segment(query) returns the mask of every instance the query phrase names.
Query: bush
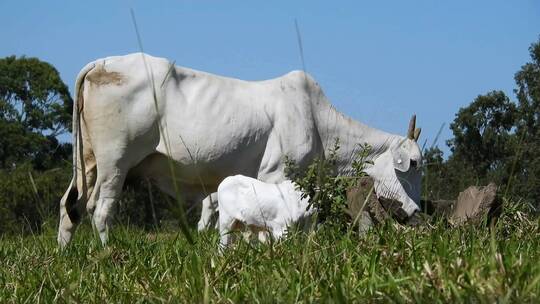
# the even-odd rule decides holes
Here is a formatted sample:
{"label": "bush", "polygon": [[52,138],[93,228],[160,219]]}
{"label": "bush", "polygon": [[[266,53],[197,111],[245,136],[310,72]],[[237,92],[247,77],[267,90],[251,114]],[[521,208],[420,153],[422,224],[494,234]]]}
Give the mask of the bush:
{"label": "bush", "polygon": [[286,158],[286,175],[297,184],[298,190],[303,191],[303,197],[309,197],[310,207],[315,207],[318,211],[318,220],[328,225],[336,226],[341,229],[345,229],[349,223],[350,217],[346,212],[347,204],[347,189],[355,186],[360,177],[368,176],[364,171],[366,165],[371,162],[366,159],[371,148],[368,144],[359,145],[358,153],[352,164],[353,170],[351,176],[337,176],[336,166],[337,164],[337,152],[339,149],[339,142],[337,139],[333,148],[330,152],[327,158],[321,157],[317,158],[304,170],[288,158]]}
{"label": "bush", "polygon": [[42,172],[32,169],[31,164],[23,164],[12,170],[0,170],[0,234],[27,233],[36,233],[41,231],[42,227],[46,221],[53,218],[57,219],[59,211],[59,202],[71,178],[71,167],[67,166],[60,168],[56,168]]}
{"label": "bush", "polygon": [[[58,222],[60,200],[67,188],[72,176],[71,166],[67,162],[65,166],[44,171],[34,170],[29,162],[18,166],[11,170],[0,170],[0,234],[19,234],[40,233],[45,225],[49,225],[55,228]],[[160,226],[166,221],[173,222],[174,218],[169,211],[170,200],[155,187],[148,188],[148,184],[143,180],[137,179],[127,183],[122,196],[118,203],[114,217],[114,221],[123,225],[128,224],[133,226],[150,229]]]}

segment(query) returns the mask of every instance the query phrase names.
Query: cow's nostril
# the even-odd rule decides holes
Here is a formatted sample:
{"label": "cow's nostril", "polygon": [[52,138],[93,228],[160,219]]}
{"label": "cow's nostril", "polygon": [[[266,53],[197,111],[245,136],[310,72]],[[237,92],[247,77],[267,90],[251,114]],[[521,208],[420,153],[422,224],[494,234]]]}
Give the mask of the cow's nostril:
{"label": "cow's nostril", "polygon": [[417,161],[415,160],[410,160],[410,166],[414,168],[417,168]]}

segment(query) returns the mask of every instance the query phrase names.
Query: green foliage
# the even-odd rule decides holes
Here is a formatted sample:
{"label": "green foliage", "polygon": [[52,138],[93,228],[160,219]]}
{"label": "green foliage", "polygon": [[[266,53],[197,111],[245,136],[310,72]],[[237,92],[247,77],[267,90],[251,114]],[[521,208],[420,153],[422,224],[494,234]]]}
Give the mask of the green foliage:
{"label": "green foliage", "polygon": [[31,162],[34,168],[40,170],[46,170],[58,165],[61,159],[67,159],[70,154],[70,144],[60,144],[56,137],[68,131],[71,126],[70,122],[72,109],[72,101],[67,87],[62,81],[56,69],[51,65],[36,58],[31,58],[10,56],[0,59],[0,168],[9,169],[15,167],[18,163]]}
{"label": "green foliage", "polygon": [[515,74],[515,79],[517,86],[515,92],[517,96],[519,104],[520,120],[520,130],[536,137],[540,132],[540,39],[529,47],[529,52],[532,60],[521,67],[520,71]]}
{"label": "green foliage", "polygon": [[504,166],[507,164],[507,159],[514,154],[515,147],[513,129],[515,125],[516,117],[516,107],[502,91],[493,91],[484,95],[480,95],[468,106],[460,109],[450,127],[454,134],[454,138],[448,142],[453,153],[452,158],[458,159],[464,163],[479,176],[487,176],[489,173],[500,170],[505,170]]}
{"label": "green foliage", "polygon": [[333,227],[323,226],[317,233],[292,235],[283,241],[265,245],[240,242],[237,246],[221,254],[217,251],[218,233],[195,234],[196,242],[192,247],[181,233],[168,231],[150,232],[134,228],[117,226],[111,233],[111,242],[108,248],[103,249],[87,224],[83,225],[72,245],[64,251],[58,251],[56,241],[56,229],[46,229],[42,235],[3,237],[0,241],[0,254],[2,261],[0,272],[0,302],[13,303],[25,302],[138,303],[323,303],[340,301],[344,303],[385,302],[410,303],[500,303],[534,303],[540,298],[540,232],[538,219],[532,218],[514,203],[506,202],[507,209],[495,226],[467,226],[451,229],[443,222],[432,222],[430,226],[414,228],[400,226],[390,223],[370,231],[361,238],[352,235],[344,235]]}
{"label": "green foliage", "polygon": [[437,146],[424,151],[424,195],[432,199],[455,199],[459,192],[472,185],[484,185],[492,181],[500,185],[507,183],[511,170],[513,157],[516,151],[515,124],[517,120],[517,108],[502,91],[493,91],[484,95],[480,95],[469,105],[460,109],[450,127],[455,137],[447,142],[452,152],[448,160],[444,161],[442,152]]}
{"label": "green foliage", "polygon": [[71,126],[70,122],[72,102],[68,89],[53,66],[36,58],[31,58],[10,56],[0,59],[0,234],[39,232],[46,221],[57,217],[59,202],[71,177],[71,167],[68,160],[71,154],[71,144],[58,142],[57,136],[67,132]]}
{"label": "green foliage", "polygon": [[[431,199],[447,199],[452,198],[454,194],[449,187],[449,183],[446,182],[451,173],[448,169],[448,166],[443,157],[443,152],[436,146],[423,151],[423,187],[424,197]],[[454,186],[451,184],[450,188]]]}
{"label": "green foliage", "polygon": [[315,207],[318,211],[317,215],[319,220],[329,225],[340,227],[340,229],[344,229],[348,223],[349,217],[346,212],[347,202],[346,193],[348,189],[356,184],[359,177],[366,176],[364,171],[366,164],[370,163],[366,159],[369,154],[370,148],[367,144],[359,146],[358,152],[352,163],[353,173],[349,176],[336,176],[337,154],[339,147],[339,143],[337,139],[333,148],[329,153],[328,158],[316,158],[307,168],[303,170],[296,164],[287,158],[285,161],[286,165],[286,176],[296,183],[298,188],[303,192],[303,197],[309,197],[310,207]]}
{"label": "green foliage", "polygon": [[468,106],[460,109],[450,127],[455,137],[447,142],[452,152],[447,161],[442,160],[442,152],[436,148],[425,151],[424,195],[432,199],[444,198],[448,199],[455,198],[459,192],[471,185],[485,185],[492,181],[500,185],[504,195],[523,199],[529,202],[537,202],[540,195],[540,159],[537,154],[540,149],[540,40],[530,46],[531,62],[525,64],[515,75],[517,87],[515,91],[519,102],[513,103],[502,91],[494,91],[479,96]]}
{"label": "green foliage", "polygon": [[59,202],[71,177],[71,171],[70,166],[66,166],[49,170],[44,172],[34,170],[29,164],[24,164],[13,170],[0,170],[0,235],[4,234],[23,233],[23,234],[40,232],[43,224],[49,220],[57,218]]}
{"label": "green foliage", "polygon": [[[0,235],[40,233],[43,225],[50,224],[57,225],[59,210],[59,202],[70,181],[72,173],[71,166],[67,163],[62,167],[55,168],[45,171],[39,171],[32,168],[31,163],[22,164],[11,170],[0,170]],[[159,227],[177,227],[172,200],[157,189],[150,186],[145,180],[133,180],[128,182],[114,212],[114,222],[120,225],[128,225],[150,230]]]}
{"label": "green foliage", "polygon": [[518,99],[519,109],[519,121],[517,125],[516,140],[518,144],[512,170],[512,174],[508,189],[511,192],[520,195],[529,200],[536,201],[540,198],[540,159],[537,152],[540,151],[540,39],[529,47],[531,61],[522,66],[515,76],[517,87],[515,91]]}

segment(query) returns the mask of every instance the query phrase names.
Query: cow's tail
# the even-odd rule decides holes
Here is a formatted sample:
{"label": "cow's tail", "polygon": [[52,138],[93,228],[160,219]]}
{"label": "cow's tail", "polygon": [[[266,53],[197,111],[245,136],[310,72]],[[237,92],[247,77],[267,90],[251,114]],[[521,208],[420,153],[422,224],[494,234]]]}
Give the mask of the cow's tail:
{"label": "cow's tail", "polygon": [[87,193],[86,166],[83,154],[83,143],[81,131],[81,112],[84,105],[83,93],[84,89],[84,83],[86,75],[95,67],[96,63],[92,62],[84,67],[79,73],[76,79],[73,103],[72,126],[72,142],[73,176],[69,187],[61,201],[61,218],[62,216],[62,207],[64,207],[67,214],[72,222],[77,223],[80,221],[82,215],[80,211],[85,208],[76,208],[78,204],[85,204],[87,199]]}

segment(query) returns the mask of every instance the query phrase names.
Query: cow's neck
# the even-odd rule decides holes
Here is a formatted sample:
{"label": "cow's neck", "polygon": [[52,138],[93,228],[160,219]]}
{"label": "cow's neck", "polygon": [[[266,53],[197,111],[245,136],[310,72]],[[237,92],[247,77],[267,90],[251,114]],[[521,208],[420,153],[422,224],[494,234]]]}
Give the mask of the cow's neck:
{"label": "cow's neck", "polygon": [[337,165],[338,173],[344,175],[351,174],[352,164],[359,151],[359,144],[369,144],[371,147],[367,160],[373,160],[396,144],[403,140],[403,136],[394,135],[368,126],[352,119],[339,112],[328,102],[323,101],[315,106],[315,118],[326,157],[333,148],[337,137],[339,140],[339,148],[337,152]]}

